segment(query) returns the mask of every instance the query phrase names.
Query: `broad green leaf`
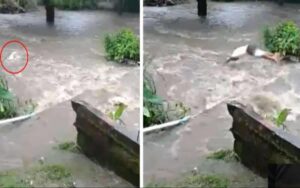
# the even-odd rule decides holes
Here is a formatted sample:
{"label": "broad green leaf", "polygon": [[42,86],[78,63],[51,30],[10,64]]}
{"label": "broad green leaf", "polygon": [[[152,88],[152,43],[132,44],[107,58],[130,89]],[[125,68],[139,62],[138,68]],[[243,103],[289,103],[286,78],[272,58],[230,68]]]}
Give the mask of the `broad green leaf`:
{"label": "broad green leaf", "polygon": [[0,100],[12,100],[13,98],[12,94],[7,90],[3,88],[0,87]]}
{"label": "broad green leaf", "polygon": [[279,127],[283,125],[286,120],[288,115],[290,111],[290,109],[286,109],[286,108],[282,110],[279,114],[276,119],[276,125]]}
{"label": "broad green leaf", "polygon": [[147,107],[143,107],[143,115],[147,117],[151,117],[151,115]]}
{"label": "broad green leaf", "polygon": [[125,104],[121,103],[117,105],[117,108],[114,114],[114,120],[116,120],[120,119],[120,118],[122,115],[127,106]]}
{"label": "broad green leaf", "polygon": [[152,92],[148,89],[144,89],[144,102],[147,102],[155,104],[161,104],[163,101],[160,97],[154,94],[152,94]]}

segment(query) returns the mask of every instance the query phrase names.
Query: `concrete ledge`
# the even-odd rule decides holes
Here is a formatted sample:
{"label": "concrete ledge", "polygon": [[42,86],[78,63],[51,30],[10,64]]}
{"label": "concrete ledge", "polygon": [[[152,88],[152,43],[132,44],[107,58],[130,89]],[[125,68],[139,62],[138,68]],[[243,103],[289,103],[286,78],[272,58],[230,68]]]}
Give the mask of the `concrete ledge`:
{"label": "concrete ledge", "polygon": [[266,120],[251,109],[239,103],[235,102],[231,102],[227,104],[228,110],[233,119],[232,128],[230,129],[235,139],[234,144],[234,150],[240,158],[242,163],[247,167],[256,173],[263,177],[267,177],[268,169],[268,164],[300,164],[300,140],[298,137],[294,136],[283,130],[278,128],[270,122]]}
{"label": "concrete ledge", "polygon": [[134,185],[139,187],[139,143],[135,140],[131,139],[128,135],[125,129],[116,128],[119,127],[101,112],[92,107],[88,104],[82,101],[76,100],[78,101],[72,101],[72,106],[77,115],[74,125],[77,129],[78,134],[77,138],[77,142],[80,147],[85,154],[89,157],[95,159],[102,165],[114,171],[118,175],[125,179]]}

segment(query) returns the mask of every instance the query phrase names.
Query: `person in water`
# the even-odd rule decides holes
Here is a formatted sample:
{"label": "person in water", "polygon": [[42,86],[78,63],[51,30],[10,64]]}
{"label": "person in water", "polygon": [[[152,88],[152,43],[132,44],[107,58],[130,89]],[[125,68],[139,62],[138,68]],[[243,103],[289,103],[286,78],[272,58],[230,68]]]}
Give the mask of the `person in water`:
{"label": "person in water", "polygon": [[230,57],[227,58],[225,63],[229,63],[231,61],[235,61],[239,59],[241,57],[247,54],[253,56],[270,60],[274,62],[279,63],[281,59],[282,61],[282,56],[278,53],[273,53],[262,50],[258,48],[254,45],[247,45],[243,46],[236,48],[233,52]]}

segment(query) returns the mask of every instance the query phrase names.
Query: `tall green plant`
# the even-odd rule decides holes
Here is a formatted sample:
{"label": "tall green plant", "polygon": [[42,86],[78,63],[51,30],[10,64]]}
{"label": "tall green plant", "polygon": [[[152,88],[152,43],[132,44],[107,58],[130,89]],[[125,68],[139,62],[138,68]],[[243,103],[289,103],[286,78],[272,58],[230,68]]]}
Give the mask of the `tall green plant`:
{"label": "tall green plant", "polygon": [[267,49],[268,49],[272,52],[278,52],[282,54],[283,55],[290,55],[299,56],[300,54],[300,33],[299,29],[295,23],[291,21],[287,21],[279,24],[274,28],[265,28],[264,32],[263,33],[264,39],[264,43]]}
{"label": "tall green plant", "polygon": [[8,88],[8,86],[7,81],[1,78],[0,79],[0,119],[9,118],[13,117],[17,115],[17,111],[15,103],[15,98],[11,93]]}
{"label": "tall green plant", "polygon": [[152,126],[151,125],[164,123],[168,121],[175,119],[183,118],[190,111],[183,103],[179,102],[172,103],[167,101],[164,101],[161,97],[157,95],[156,91],[155,84],[150,74],[145,70],[144,73],[143,94],[143,100],[144,108],[143,106],[144,127]]}
{"label": "tall green plant", "polygon": [[22,115],[32,113],[36,107],[36,105],[30,100],[26,101],[23,103],[21,103],[17,97],[12,94],[9,90],[8,85],[6,80],[0,77],[0,119],[5,119],[15,117],[19,115]]}
{"label": "tall green plant", "polygon": [[151,76],[145,71],[144,72],[143,94],[143,108],[144,126],[147,127],[154,124],[164,123],[167,119],[167,115],[164,111],[163,106],[163,100],[156,94],[156,90],[154,82]]}

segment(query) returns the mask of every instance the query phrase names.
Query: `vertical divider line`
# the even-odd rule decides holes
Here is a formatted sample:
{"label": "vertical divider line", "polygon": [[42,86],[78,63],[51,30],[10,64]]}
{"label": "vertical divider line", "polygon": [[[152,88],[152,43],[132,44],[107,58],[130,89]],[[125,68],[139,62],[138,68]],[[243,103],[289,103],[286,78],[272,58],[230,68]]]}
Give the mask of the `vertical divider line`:
{"label": "vertical divider line", "polygon": [[140,14],[139,12],[140,18],[140,30],[139,28],[140,34],[140,131],[139,129],[140,139],[139,140],[140,146],[140,187],[144,187],[144,151],[144,147],[143,123],[143,74],[144,56],[144,45],[143,47],[144,41],[144,36],[143,17],[143,4],[144,0],[140,0]]}

